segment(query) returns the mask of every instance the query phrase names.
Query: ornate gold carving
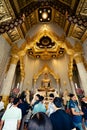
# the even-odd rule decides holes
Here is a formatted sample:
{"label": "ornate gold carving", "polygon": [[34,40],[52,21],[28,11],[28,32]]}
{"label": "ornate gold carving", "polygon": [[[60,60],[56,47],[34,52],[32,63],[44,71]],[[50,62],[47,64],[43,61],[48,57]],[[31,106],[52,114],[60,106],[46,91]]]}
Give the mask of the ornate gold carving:
{"label": "ornate gold carving", "polygon": [[20,58],[16,55],[12,55],[11,59],[11,63],[9,64],[17,64],[17,63],[19,59]]}
{"label": "ornate gold carving", "polygon": [[21,38],[19,33],[16,27],[13,29],[8,31],[7,33],[12,42],[14,42],[20,39]]}
{"label": "ornate gold carving", "polygon": [[10,4],[9,1],[10,0],[6,0],[6,3],[5,0],[0,0],[0,23],[4,22],[8,20],[12,19],[12,16],[14,19],[14,14]]}
{"label": "ornate gold carving", "polygon": [[69,29],[68,36],[71,36],[75,25],[73,24],[72,23]]}
{"label": "ornate gold carving", "polygon": [[58,0],[65,4],[69,6],[70,6],[72,1],[70,0],[71,1],[67,0]]}
{"label": "ornate gold carving", "polygon": [[72,35],[71,33],[72,37],[73,37],[77,39],[81,39],[81,38],[85,32],[86,30],[86,28],[82,26],[76,25],[75,25],[72,31]]}
{"label": "ornate gold carving", "polygon": [[26,22],[22,23],[23,30],[26,36],[27,30],[26,25],[25,24],[25,23]]}
{"label": "ornate gold carving", "polygon": [[16,44],[14,44],[12,45],[11,54],[11,64],[17,64],[17,63],[19,59],[18,53],[19,49]]}
{"label": "ornate gold carving", "polygon": [[74,46],[74,51],[75,51],[74,55],[73,55],[76,62],[77,63],[83,62],[83,60],[82,56],[83,52],[81,44],[77,41],[75,45]]}
{"label": "ornate gold carving", "polygon": [[30,28],[35,24],[36,24],[38,20],[37,17],[38,17],[37,14],[38,10],[37,13],[35,10],[34,12],[27,16],[26,19],[27,23],[26,21],[26,25],[29,31],[29,27]]}
{"label": "ornate gold carving", "polygon": [[81,53],[80,55],[80,53],[76,53],[74,56],[74,58],[77,64],[84,61],[83,60]]}
{"label": "ornate gold carving", "polygon": [[33,80],[34,78],[35,83],[36,82],[40,75],[45,73],[49,73],[55,78],[53,79],[59,80],[59,76],[54,73],[48,66],[49,65],[45,65],[38,73],[39,74],[35,74]]}
{"label": "ornate gold carving", "polygon": [[[75,54],[73,47],[72,49],[70,45],[70,48],[67,46],[65,42],[62,44],[62,48],[63,46],[67,54],[72,56],[73,54],[74,56],[74,52]],[[67,43],[69,43],[68,41]]]}
{"label": "ornate gold carving", "polygon": [[25,57],[20,57],[20,64],[21,76],[21,80],[23,81],[25,76],[24,65],[23,58]]}
{"label": "ornate gold carving", "polygon": [[82,1],[84,0],[80,0],[76,13],[78,15],[79,14],[85,16],[87,16],[87,1],[86,0]]}
{"label": "ornate gold carving", "polygon": [[73,56],[70,56],[69,59],[68,71],[69,79],[72,79],[73,73]]}
{"label": "ornate gold carving", "polygon": [[11,46],[13,44],[11,40],[7,34],[8,33],[4,33],[3,36],[8,42]]}
{"label": "ornate gold carving", "polygon": [[82,43],[83,42],[86,40],[87,36],[87,32],[86,30],[81,39]]}
{"label": "ornate gold carving", "polygon": [[11,50],[11,54],[13,55],[17,55],[18,51],[19,53],[19,47],[18,49],[17,44],[13,44]]}
{"label": "ornate gold carving", "polygon": [[[26,48],[28,49],[32,49],[34,53],[33,54],[32,56],[36,58],[37,55],[40,55],[40,58],[44,60],[45,59],[46,60],[47,58],[47,60],[52,58],[52,56],[55,56],[55,58],[59,58],[57,57],[62,56],[64,55],[64,51],[63,53],[59,53],[59,51],[62,46],[63,42],[62,42],[65,38],[64,34],[62,37],[58,37],[58,35],[57,35],[53,32],[49,30],[48,31],[48,26],[43,26],[47,28],[44,29],[44,27],[42,32],[42,29],[38,31],[38,33],[31,39],[29,39],[29,44],[30,45],[26,44]],[[49,37],[53,40],[52,41],[56,43],[55,46],[51,47],[53,48],[49,48],[39,49],[36,45],[36,43],[39,42],[39,41],[44,35]],[[38,42],[37,40],[38,38]]]}
{"label": "ornate gold carving", "polygon": [[67,33],[68,26],[70,25],[69,21],[67,19],[65,23],[64,31]]}
{"label": "ornate gold carving", "polygon": [[18,0],[17,0],[19,5],[20,9],[23,8],[28,5],[33,1],[31,0],[28,1],[24,0],[20,0],[22,1]]}
{"label": "ornate gold carving", "polygon": [[56,10],[54,10],[54,16],[53,21],[55,22],[63,28],[65,24],[66,17],[62,14]]}

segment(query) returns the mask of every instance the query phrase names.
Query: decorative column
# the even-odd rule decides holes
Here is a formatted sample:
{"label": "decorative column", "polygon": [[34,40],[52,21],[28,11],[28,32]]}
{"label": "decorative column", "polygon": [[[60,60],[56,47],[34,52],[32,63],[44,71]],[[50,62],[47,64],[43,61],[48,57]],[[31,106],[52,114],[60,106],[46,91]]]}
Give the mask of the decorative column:
{"label": "decorative column", "polygon": [[23,61],[24,57],[22,57],[24,56],[20,57],[20,67],[21,73],[20,71],[21,79],[20,84],[19,89],[20,87],[20,92],[22,92],[23,88],[22,88],[24,80],[25,75],[24,66],[24,62]]}
{"label": "decorative column", "polygon": [[81,85],[83,86],[81,86],[83,89],[85,93],[86,97],[87,95],[87,72],[85,68],[83,63],[81,54],[78,53],[74,55],[74,59],[75,59],[78,71],[81,82]]}
{"label": "decorative column", "polygon": [[3,99],[6,103],[7,101],[7,99],[10,93],[11,89],[14,76],[16,68],[17,63],[19,59],[20,58],[16,55],[13,55],[11,58],[11,63],[8,71],[5,79],[4,80],[1,92],[2,97],[3,95]]}

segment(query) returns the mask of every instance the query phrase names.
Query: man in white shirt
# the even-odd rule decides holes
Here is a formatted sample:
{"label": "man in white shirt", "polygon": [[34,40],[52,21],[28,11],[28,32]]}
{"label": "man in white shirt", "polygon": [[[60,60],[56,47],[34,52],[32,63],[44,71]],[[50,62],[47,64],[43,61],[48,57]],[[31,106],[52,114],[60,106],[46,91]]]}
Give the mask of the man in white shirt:
{"label": "man in white shirt", "polygon": [[13,104],[10,108],[6,110],[1,120],[1,123],[0,130],[18,130],[19,129],[22,116],[22,114],[21,109],[16,106],[19,104],[19,99],[17,98],[15,98],[13,102]]}
{"label": "man in white shirt", "polygon": [[46,112],[46,113],[49,117],[50,115],[51,114],[55,111],[53,102],[54,98],[54,94],[52,93],[50,93],[49,98],[50,102],[49,102],[47,111]]}

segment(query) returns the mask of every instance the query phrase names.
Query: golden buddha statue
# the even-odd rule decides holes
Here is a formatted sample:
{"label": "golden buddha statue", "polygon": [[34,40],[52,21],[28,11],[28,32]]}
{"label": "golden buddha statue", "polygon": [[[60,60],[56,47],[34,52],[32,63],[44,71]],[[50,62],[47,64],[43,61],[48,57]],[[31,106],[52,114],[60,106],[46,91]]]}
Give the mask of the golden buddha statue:
{"label": "golden buddha statue", "polygon": [[42,87],[46,88],[51,86],[51,81],[48,76],[48,73],[46,73],[45,72],[44,77],[41,82],[41,87]]}
{"label": "golden buddha statue", "polygon": [[48,73],[44,73],[43,78],[41,81],[41,85],[38,89],[39,94],[40,93],[42,93],[46,96],[44,96],[46,101],[48,101],[48,97],[50,92],[55,92],[55,90],[51,85],[51,80],[48,76]]}

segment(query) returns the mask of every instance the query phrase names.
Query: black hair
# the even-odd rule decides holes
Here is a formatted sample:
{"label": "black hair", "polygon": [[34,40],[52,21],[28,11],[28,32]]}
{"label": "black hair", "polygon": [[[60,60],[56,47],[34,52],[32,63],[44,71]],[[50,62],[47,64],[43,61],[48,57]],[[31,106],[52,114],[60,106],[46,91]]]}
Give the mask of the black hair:
{"label": "black hair", "polygon": [[55,97],[53,101],[54,105],[58,108],[62,107],[62,99],[59,97]]}
{"label": "black hair", "polygon": [[43,101],[44,99],[43,95],[42,97],[41,95],[39,98],[40,101]]}
{"label": "black hair", "polygon": [[40,94],[36,94],[37,97],[40,98]]}
{"label": "black hair", "polygon": [[46,114],[42,112],[37,112],[39,113],[34,114],[32,118],[33,119],[30,119],[28,126],[28,130],[52,130],[52,125],[50,120]]}
{"label": "black hair", "polygon": [[2,96],[0,96],[1,101],[2,100]]}
{"label": "black hair", "polygon": [[52,93],[50,93],[49,96],[50,97],[54,98],[54,94]]}
{"label": "black hair", "polygon": [[19,98],[14,98],[13,104],[15,105],[19,102]]}
{"label": "black hair", "polygon": [[71,98],[76,95],[73,95],[75,94],[70,93],[69,96]]}
{"label": "black hair", "polygon": [[22,100],[23,103],[25,100],[25,98],[24,97],[20,97],[18,98]]}

